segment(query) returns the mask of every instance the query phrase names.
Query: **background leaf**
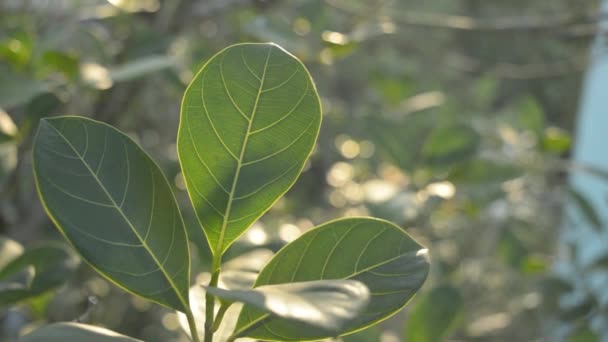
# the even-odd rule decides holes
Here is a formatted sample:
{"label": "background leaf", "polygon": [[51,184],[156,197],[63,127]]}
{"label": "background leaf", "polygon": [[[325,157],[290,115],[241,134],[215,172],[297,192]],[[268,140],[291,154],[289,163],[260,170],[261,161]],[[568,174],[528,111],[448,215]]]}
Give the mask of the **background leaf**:
{"label": "background leaf", "polygon": [[[309,231],[279,251],[263,270],[257,280],[255,286],[328,279],[349,279],[361,281],[369,288],[371,298],[370,303],[356,319],[345,328],[344,333],[351,332],[381,321],[400,310],[422,285],[427,276],[429,267],[427,257],[427,251],[402,230],[390,222],[369,218],[348,218],[330,222]],[[289,322],[278,318],[269,320],[262,326],[251,332],[248,336],[261,339],[299,341],[330,337],[321,331],[313,329],[299,329]],[[265,314],[246,305],[239,318],[237,329],[244,327]]]}
{"label": "background leaf", "polygon": [[2,269],[8,264],[22,254],[24,249],[21,244],[11,239],[0,237],[0,269]]}
{"label": "background leaf", "polygon": [[178,139],[178,151],[183,172],[192,202],[214,254],[222,254],[234,240],[265,212],[290,188],[300,173],[317,137],[321,120],[321,112],[319,99],[309,74],[301,62],[274,44],[239,44],[223,50],[212,58],[195,77],[186,91],[183,101]]}
{"label": "background leaf", "polygon": [[107,329],[91,325],[76,323],[56,323],[50,325],[44,326],[27,335],[23,336],[19,341],[24,342],[80,342],[84,341],[91,342],[141,342],[143,341],[122,335]]}
{"label": "background leaf", "polygon": [[0,185],[4,184],[7,178],[14,170],[17,165],[18,155],[18,149],[16,136],[17,134],[17,129],[11,117],[0,108]]}
{"label": "background leaf", "polygon": [[48,82],[39,81],[1,67],[0,68],[0,107],[7,109],[27,102],[36,96],[46,92],[49,90],[49,86]]}
{"label": "background leaf", "polygon": [[109,279],[128,290],[145,298],[182,311],[188,307],[189,264],[188,243],[181,216],[172,193],[163,174],[150,158],[129,138],[112,127],[89,119],[73,117],[61,117],[41,120],[34,149],[34,164],[35,176],[41,199],[48,213],[60,231],[92,266]]}
{"label": "background leaf", "polygon": [[228,290],[212,287],[205,287],[208,292],[228,302],[236,301],[248,304],[269,314],[262,316],[246,325],[240,327],[241,331],[267,320],[273,316],[304,323],[317,331],[332,336],[339,335],[345,325],[354,319],[369,302],[369,290],[362,282],[350,280],[320,280],[273,285],[261,286],[251,290]]}
{"label": "background leaf", "polygon": [[457,289],[449,286],[441,286],[433,289],[427,294],[418,300],[412,309],[405,328],[405,339],[409,342],[428,342],[441,341],[445,340],[453,329],[463,309],[463,299]]}
{"label": "background leaf", "polygon": [[[10,261],[0,269],[0,305],[12,304],[22,300],[37,296],[62,284],[69,278],[79,265],[78,259],[61,245],[49,242],[45,244],[27,249],[21,254]],[[14,242],[5,242],[3,249],[16,249]]]}

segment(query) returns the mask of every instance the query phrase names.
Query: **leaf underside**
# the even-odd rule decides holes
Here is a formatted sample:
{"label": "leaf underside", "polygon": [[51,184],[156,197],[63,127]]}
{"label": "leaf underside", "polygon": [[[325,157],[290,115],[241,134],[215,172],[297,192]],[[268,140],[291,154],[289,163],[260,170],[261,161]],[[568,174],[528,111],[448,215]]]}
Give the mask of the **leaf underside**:
{"label": "leaf underside", "polygon": [[359,281],[349,280],[319,280],[312,281],[263,286],[246,290],[228,290],[212,287],[205,287],[208,292],[229,302],[234,301],[242,302],[268,313],[268,316],[261,316],[260,321],[271,315],[280,317],[292,321],[296,324],[301,321],[303,329],[313,328],[330,335],[337,335],[341,333],[344,325],[353,320],[368,303],[369,299],[369,292],[366,286]]}
{"label": "leaf underside", "polygon": [[311,152],[318,135],[321,119],[320,101],[310,75],[300,61],[274,44],[239,44],[221,51],[210,60],[193,79],[183,98],[178,136],[178,153],[187,188],[196,213],[214,254],[221,255],[239,235],[263,214],[293,185]]}
{"label": "leaf underside", "polygon": [[[328,279],[345,279],[358,280],[367,286],[370,292],[370,303],[357,317],[345,327],[343,334],[358,330],[387,318],[401,309],[410,300],[426,279],[429,267],[425,249],[407,235],[402,229],[387,221],[369,218],[348,218],[330,222],[309,231],[279,251],[262,271],[256,282],[255,287],[267,285]],[[246,336],[266,340],[295,341],[322,339],[330,336],[314,329],[303,329],[285,320],[273,317]],[[245,305],[238,320],[237,331],[261,318],[266,313]]]}
{"label": "leaf underside", "polygon": [[188,306],[189,256],[186,234],[181,216],[167,181],[157,165],[128,137],[112,127],[89,119],[74,117],[60,117],[42,120],[38,132],[34,149],[34,164],[35,178],[43,205],[59,230],[73,245],[83,258],[104,276],[130,292],[172,308],[183,311]]}

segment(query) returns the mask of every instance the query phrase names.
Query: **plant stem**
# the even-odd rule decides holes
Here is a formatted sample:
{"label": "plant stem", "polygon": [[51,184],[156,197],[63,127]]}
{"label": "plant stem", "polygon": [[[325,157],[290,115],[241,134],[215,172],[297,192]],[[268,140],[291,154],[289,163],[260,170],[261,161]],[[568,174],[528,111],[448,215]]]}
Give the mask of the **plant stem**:
{"label": "plant stem", "polygon": [[225,341],[228,342],[233,342],[238,338],[245,336],[248,333],[254,330],[262,325],[262,324],[271,316],[267,314],[251,322],[246,326],[235,332]]}
{"label": "plant stem", "polygon": [[226,312],[229,308],[232,303],[222,303],[214,320],[214,322],[212,331],[215,333],[218,329],[220,325]]}
{"label": "plant stem", "polygon": [[186,314],[192,339],[193,342],[200,342],[197,329],[195,320],[192,312],[191,309],[187,309],[189,310],[184,314]]}
{"label": "plant stem", "polygon": [[[205,329],[204,342],[213,342],[214,326],[214,317],[215,297],[207,292],[205,299],[206,310],[205,315]],[[212,276],[208,286],[218,287],[217,286],[219,278],[221,260],[221,256],[214,256],[212,264]],[[219,319],[223,318],[218,316],[218,320]]]}

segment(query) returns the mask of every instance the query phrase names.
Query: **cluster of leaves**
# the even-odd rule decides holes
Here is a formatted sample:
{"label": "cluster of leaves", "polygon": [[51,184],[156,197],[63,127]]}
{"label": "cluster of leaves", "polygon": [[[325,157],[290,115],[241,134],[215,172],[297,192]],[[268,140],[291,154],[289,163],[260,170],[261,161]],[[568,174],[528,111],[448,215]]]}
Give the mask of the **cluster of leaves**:
{"label": "cluster of leaves", "polygon": [[[251,272],[232,271],[232,278],[246,278],[240,281],[223,282],[225,289],[219,288],[222,258],[228,248],[292,186],[312,150],[321,122],[320,101],[308,72],[296,58],[274,44],[240,44],[225,49],[210,59],[192,81],[184,96],[178,139],[178,151],[189,196],[213,255],[209,284],[194,284],[196,292],[205,285],[205,316],[194,317],[190,292],[190,260],[188,239],[181,214],[165,176],[148,155],[129,137],[108,125],[81,117],[60,117],[41,120],[34,148],[34,174],[40,197],[48,214],[63,235],[89,264],[101,274],[127,291],[185,314],[193,340],[230,341],[243,337],[283,341],[315,340],[353,332],[385,319],[400,310],[423,284],[428,272],[427,252],[400,228],[388,222],[365,217],[336,220],[313,229],[284,247],[262,269],[253,284],[247,282]],[[33,333],[26,341],[51,341],[50,336],[63,339],[79,327],[60,324]],[[214,337],[215,330],[221,329],[222,320],[234,302],[244,303],[233,330],[223,329],[228,335]],[[94,329],[84,327],[73,339],[83,334],[97,334]],[[216,315],[214,308],[219,297],[221,305]],[[197,329],[197,320],[204,330]]]}

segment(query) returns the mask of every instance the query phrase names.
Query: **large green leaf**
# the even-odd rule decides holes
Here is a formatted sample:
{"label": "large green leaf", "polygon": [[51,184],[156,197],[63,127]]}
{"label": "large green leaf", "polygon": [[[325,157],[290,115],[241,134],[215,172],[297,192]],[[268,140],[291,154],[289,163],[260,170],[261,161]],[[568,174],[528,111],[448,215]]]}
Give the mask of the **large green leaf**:
{"label": "large green leaf", "polygon": [[71,323],[56,323],[44,326],[20,338],[19,342],[81,342],[85,341],[90,342],[141,342],[143,341],[122,335],[107,329],[95,326],[69,322]]}
{"label": "large green leaf", "polygon": [[[79,265],[79,261],[77,257],[71,253],[63,246],[52,242],[42,245],[29,248],[19,255],[15,257],[0,269],[0,305],[8,305],[23,300],[37,296],[62,284],[69,278]],[[5,243],[5,246],[10,246]]]}
{"label": "large green leaf", "polygon": [[183,311],[188,307],[189,263],[188,241],[180,212],[166,179],[156,164],[128,137],[110,126],[89,119],[74,117],[61,117],[41,120],[34,148],[34,167],[36,183],[45,209],[60,231],[89,263],[103,275],[128,291],[164,305]]}
{"label": "large green leaf", "polygon": [[406,342],[427,342],[444,341],[455,327],[459,317],[462,313],[463,307],[463,299],[457,289],[449,286],[441,286],[434,289],[418,301],[413,307],[405,329]]}
{"label": "large green leaf", "polygon": [[[353,332],[387,318],[401,309],[422,285],[427,276],[429,267],[427,257],[427,251],[400,228],[389,222],[371,218],[347,218],[327,223],[309,231],[279,251],[262,271],[255,283],[255,287],[268,285],[327,279],[348,279],[361,281],[369,288],[371,298],[369,305],[350,323],[345,327],[343,333]],[[310,329],[296,329],[292,323],[283,319],[273,318],[265,321],[263,325],[247,334],[250,337],[267,340],[296,341],[320,339],[330,336],[320,330]],[[241,329],[262,317],[265,313],[246,305],[240,315],[237,330]]]}
{"label": "large green leaf", "polygon": [[319,130],[321,119],[320,102],[311,78],[304,66],[294,57],[275,44],[240,44],[225,49],[213,57],[195,77],[186,91],[182,104],[180,126],[178,136],[178,151],[183,172],[191,200],[214,254],[221,255],[237,237],[272,206],[274,202],[290,188],[300,173],[311,152]]}
{"label": "large green leaf", "polygon": [[239,329],[234,335],[238,336],[253,326],[257,326],[274,317],[295,321],[291,323],[295,329],[314,329],[319,333],[331,336],[339,335],[346,324],[353,320],[369,302],[369,291],[363,283],[353,280],[318,280],[316,281],[298,282],[274,285],[260,286],[250,290],[228,290],[212,287],[205,287],[208,292],[228,302],[243,302],[267,313]]}

